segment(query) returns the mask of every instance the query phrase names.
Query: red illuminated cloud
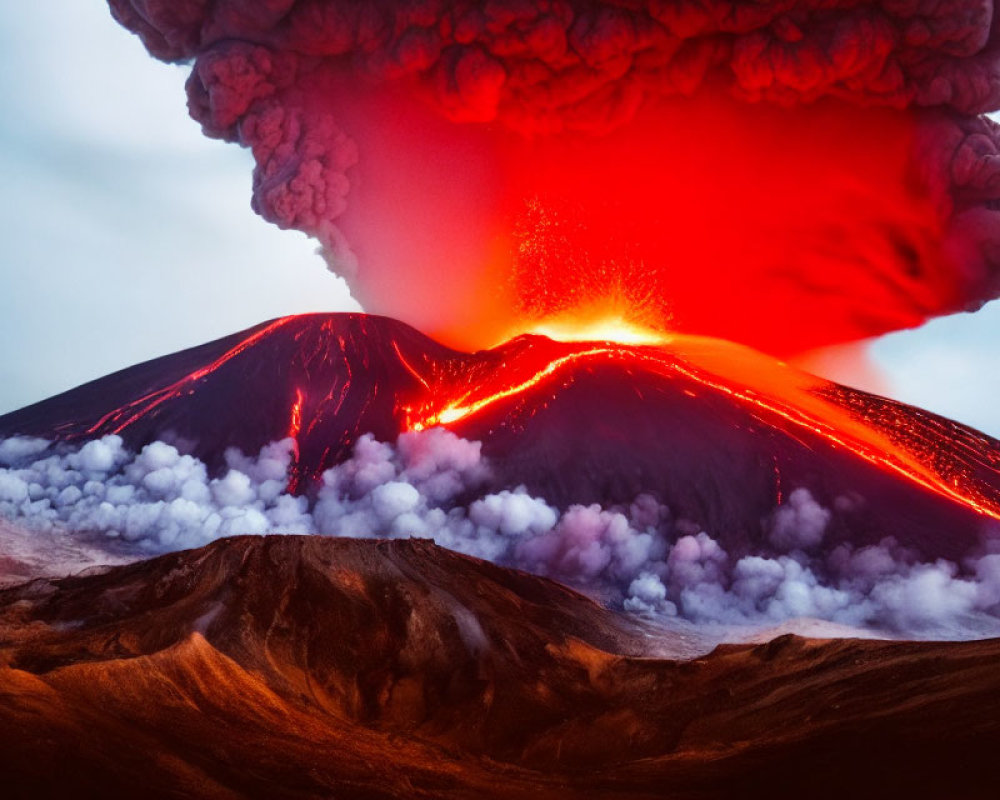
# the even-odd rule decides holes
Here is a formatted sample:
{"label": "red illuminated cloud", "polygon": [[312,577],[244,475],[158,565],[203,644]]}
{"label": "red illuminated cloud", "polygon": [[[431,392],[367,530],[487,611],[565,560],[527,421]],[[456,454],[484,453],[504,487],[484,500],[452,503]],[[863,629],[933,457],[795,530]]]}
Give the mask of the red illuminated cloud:
{"label": "red illuminated cloud", "polygon": [[367,309],[399,317],[457,344],[482,346],[544,318],[607,307],[645,323],[732,338],[785,355],[917,324],[930,316],[976,307],[1000,292],[1000,245],[995,207],[1000,200],[997,127],[977,114],[1000,107],[1000,61],[990,2],[677,2],[665,0],[498,2],[295,0],[109,0],[115,16],[163,60],[195,60],[189,88],[190,111],[209,134],[250,147],[256,159],[253,205],[267,220],[317,236]]}

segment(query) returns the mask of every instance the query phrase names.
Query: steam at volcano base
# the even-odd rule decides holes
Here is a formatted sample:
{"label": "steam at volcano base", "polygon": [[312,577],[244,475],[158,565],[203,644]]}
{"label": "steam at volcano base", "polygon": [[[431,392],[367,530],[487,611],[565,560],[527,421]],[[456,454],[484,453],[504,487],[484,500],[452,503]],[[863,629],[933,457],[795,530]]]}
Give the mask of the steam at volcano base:
{"label": "steam at volcano base", "polygon": [[[0,517],[29,527],[25,560],[47,545],[49,573],[57,574],[60,551],[70,567],[109,563],[194,547],[233,535],[310,534],[347,538],[428,538],[449,549],[556,579],[599,596],[613,608],[666,620],[676,618],[708,626],[766,627],[804,616],[846,626],[854,635],[904,635],[917,638],[973,638],[1000,633],[1000,539],[987,536],[960,564],[944,559],[929,560],[891,534],[874,544],[836,543],[833,531],[843,521],[843,509],[825,509],[805,488],[794,489],[766,520],[766,537],[744,554],[671,512],[651,495],[639,495],[628,506],[571,505],[562,511],[520,487],[496,491],[490,462],[481,454],[481,445],[435,429],[402,435],[393,445],[362,436],[349,459],[324,472],[315,502],[285,492],[293,473],[295,442],[289,439],[266,446],[255,458],[230,451],[225,474],[211,479],[204,463],[159,440],[132,454],[116,435],[90,441],[81,448],[49,448],[44,440],[0,438]],[[7,531],[4,554],[16,564],[20,539]]]}
{"label": "steam at volcano base", "polygon": [[929,317],[977,307],[998,293],[996,126],[978,114],[1000,107],[992,5],[970,0],[953,4],[890,3],[604,2],[561,0],[533,2],[399,2],[292,0],[277,3],[111,0],[113,12],[160,59],[194,61],[189,88],[190,111],[208,133],[250,147],[256,160],[253,205],[266,219],[316,235],[367,310],[396,316],[457,347],[486,347],[557,317],[615,315],[637,325],[728,338],[785,356],[915,325]]}

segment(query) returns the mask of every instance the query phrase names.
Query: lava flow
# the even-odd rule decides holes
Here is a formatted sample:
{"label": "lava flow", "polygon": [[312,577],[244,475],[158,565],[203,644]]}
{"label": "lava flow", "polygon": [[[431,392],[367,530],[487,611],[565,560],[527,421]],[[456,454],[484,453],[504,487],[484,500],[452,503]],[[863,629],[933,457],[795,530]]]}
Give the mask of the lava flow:
{"label": "lava flow", "polygon": [[404,409],[404,415],[407,420],[407,427],[411,430],[419,431],[437,425],[445,425],[456,422],[493,404],[505,399],[515,397],[537,386],[548,377],[553,375],[560,369],[596,356],[614,356],[620,353],[616,347],[593,347],[552,359],[539,370],[522,381],[513,385],[508,385],[491,393],[484,393],[482,387],[470,390],[438,412],[431,412],[426,415],[416,415],[409,409]]}
{"label": "lava flow", "polygon": [[[91,434],[119,433],[140,418],[150,413],[167,400],[179,398],[205,377],[211,374],[277,329],[288,323],[294,317],[284,317],[272,322],[240,340],[237,344],[207,365],[194,370],[169,385],[143,395],[128,403],[109,412],[94,423],[87,432]],[[294,437],[293,429],[297,431],[295,423],[296,412],[293,412],[293,421],[288,434]],[[302,401],[299,396],[299,408]]]}
{"label": "lava flow", "polygon": [[[775,417],[827,440],[831,444],[988,517],[1000,520],[1000,455],[992,438],[973,434],[953,443],[940,430],[939,419],[879,398],[877,402],[864,402],[865,395],[811,376],[742,346],[720,340],[672,334],[659,346],[638,346],[607,341],[600,343],[584,341],[563,345],[526,339],[519,359],[508,364],[508,370],[478,370],[472,381],[467,374],[451,385],[446,379],[436,385],[423,406],[403,410],[408,429],[421,430],[434,425],[453,425],[492,406],[537,392],[549,392],[562,381],[572,380],[575,373],[601,363],[613,363],[625,371],[644,371],[669,379],[682,376],[701,386],[703,390],[725,394],[757,416]],[[984,483],[979,476],[984,471],[990,472],[991,483]],[[530,411],[538,397],[525,399]]]}

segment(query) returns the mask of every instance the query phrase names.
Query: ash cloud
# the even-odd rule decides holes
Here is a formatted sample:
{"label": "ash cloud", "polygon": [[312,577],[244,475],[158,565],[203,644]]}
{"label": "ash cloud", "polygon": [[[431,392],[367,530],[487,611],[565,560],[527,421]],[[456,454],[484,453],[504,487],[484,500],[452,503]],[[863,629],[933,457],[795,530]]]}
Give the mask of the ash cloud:
{"label": "ash cloud", "polygon": [[[816,264],[789,278],[796,268],[778,264],[760,280],[795,280],[803,297],[830,291],[840,272],[859,260],[872,275],[869,284],[852,286],[837,301],[850,306],[851,329],[827,325],[802,347],[848,341],[919,323],[929,316],[976,308],[1000,292],[1000,244],[995,210],[1000,197],[997,126],[979,115],[1000,108],[1000,53],[992,3],[975,0],[952,2],[742,2],[733,0],[472,2],[376,0],[225,0],[109,0],[113,15],[161,60],[194,62],[188,88],[190,112],[208,134],[249,147],[256,161],[252,205],[268,220],[315,235],[366,306],[428,328],[418,306],[430,302],[424,295],[410,303],[391,287],[403,277],[412,287],[422,279],[365,254],[366,235],[357,231],[349,242],[340,223],[358,191],[356,169],[380,128],[409,125],[390,111],[366,122],[365,95],[407,96],[466,129],[492,122],[532,141],[573,131],[597,136],[627,126],[643,111],[662,102],[708,95],[733,99],[749,107],[809,108],[825,102],[892,110],[916,126],[914,133],[901,133],[888,151],[912,151],[912,180],[923,185],[935,214],[918,219],[918,208],[879,223],[877,242],[857,242],[828,264],[844,234],[819,231]],[[463,270],[484,269],[478,264],[446,267],[430,256],[413,267],[418,274],[431,269],[454,284]],[[626,257],[622,266],[602,260],[587,275],[621,271],[608,285],[631,279]],[[788,138],[807,139],[818,121],[806,119]],[[929,251],[920,233],[936,226],[935,215],[943,220]],[[689,312],[695,329],[701,323],[697,309]],[[469,248],[444,254],[465,259]],[[681,110],[672,124],[684,125],[687,117]]]}
{"label": "ash cloud", "polygon": [[[948,106],[967,115],[995,109],[1000,98],[991,2],[939,2],[742,2],[730,0],[691,0],[687,2],[563,0],[496,2],[291,0],[263,3],[252,0],[110,0],[111,11],[123,25],[137,33],[154,56],[169,61],[196,59],[235,45],[244,56],[220,78],[244,100],[238,107],[228,95],[231,117],[258,99],[288,87],[296,67],[311,67],[310,59],[342,59],[358,72],[383,81],[420,76],[437,104],[452,117],[464,120],[504,119],[515,123],[529,117],[531,126],[601,126],[635,108],[645,94],[692,93],[704,82],[716,78],[745,99],[799,102],[829,95],[888,105]],[[250,42],[283,58],[245,61]]]}
{"label": "ash cloud", "polygon": [[227,535],[277,533],[361,537],[424,537],[463,553],[541,574],[597,594],[625,611],[660,618],[679,618],[701,625],[771,626],[793,618],[813,618],[890,633],[934,637],[977,637],[1000,630],[1000,539],[984,541],[981,550],[960,563],[925,560],[888,535],[875,545],[861,547],[826,541],[832,512],[818,504],[806,488],[797,488],[767,521],[767,540],[749,554],[729,554],[710,533],[674,517],[657,499],[643,494],[627,507],[571,506],[561,510],[519,488],[490,489],[490,469],[477,442],[466,441],[442,429],[403,434],[393,445],[362,436],[350,459],[324,473],[315,497],[294,497],[286,491],[294,457],[293,441],[274,442],[252,457],[230,450],[225,472],[213,478],[201,462],[160,441],[130,453],[114,435],[71,448],[25,437],[0,441],[0,518],[47,541],[77,537],[92,550],[102,537],[115,559],[198,546]]}

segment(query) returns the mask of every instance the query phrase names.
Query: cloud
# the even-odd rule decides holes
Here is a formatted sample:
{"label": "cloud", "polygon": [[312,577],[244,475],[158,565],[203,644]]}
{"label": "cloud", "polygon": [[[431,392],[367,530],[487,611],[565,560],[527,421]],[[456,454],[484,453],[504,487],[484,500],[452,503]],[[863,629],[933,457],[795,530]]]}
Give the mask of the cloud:
{"label": "cloud", "polygon": [[776,509],[772,517],[769,537],[772,544],[780,550],[787,551],[795,549],[811,550],[820,545],[832,516],[831,512],[817,503],[806,488],[797,488],[789,494],[787,502]]}
{"label": "cloud", "polygon": [[266,445],[255,457],[229,450],[224,471],[213,477],[201,462],[160,441],[132,454],[117,436],[107,436],[75,448],[22,437],[0,441],[0,517],[49,538],[102,535],[118,558],[199,546],[225,535],[279,533],[358,537],[426,537],[457,551],[554,578],[597,594],[624,611],[662,617],[679,617],[699,624],[768,626],[801,616],[915,636],[971,636],[1000,631],[1000,539],[988,541],[961,563],[923,560],[889,535],[873,546],[855,547],[848,542],[824,547],[824,535],[832,515],[802,486],[769,516],[766,539],[753,552],[734,557],[707,531],[692,532],[692,522],[674,519],[668,509],[647,494],[625,507],[571,505],[561,510],[517,487],[487,491],[491,471],[478,442],[466,441],[441,428],[404,434],[391,445],[367,435],[358,440],[351,458],[325,472],[315,497],[294,496],[286,492],[295,450],[291,439]]}
{"label": "cloud", "polygon": [[[990,8],[981,2],[773,3],[467,2],[292,0],[280,3],[111,0],[112,13],[161,60],[193,62],[187,89],[190,111],[207,135],[238,143],[254,155],[253,206],[266,220],[313,235],[367,310],[400,318],[455,345],[484,347],[508,330],[600,302],[620,302],[647,323],[733,338],[783,356],[913,326],[930,317],[978,307],[1000,291],[996,213],[999,128],[979,115],[1000,106],[996,37]],[[745,302],[719,307],[714,289],[722,283]]]}

